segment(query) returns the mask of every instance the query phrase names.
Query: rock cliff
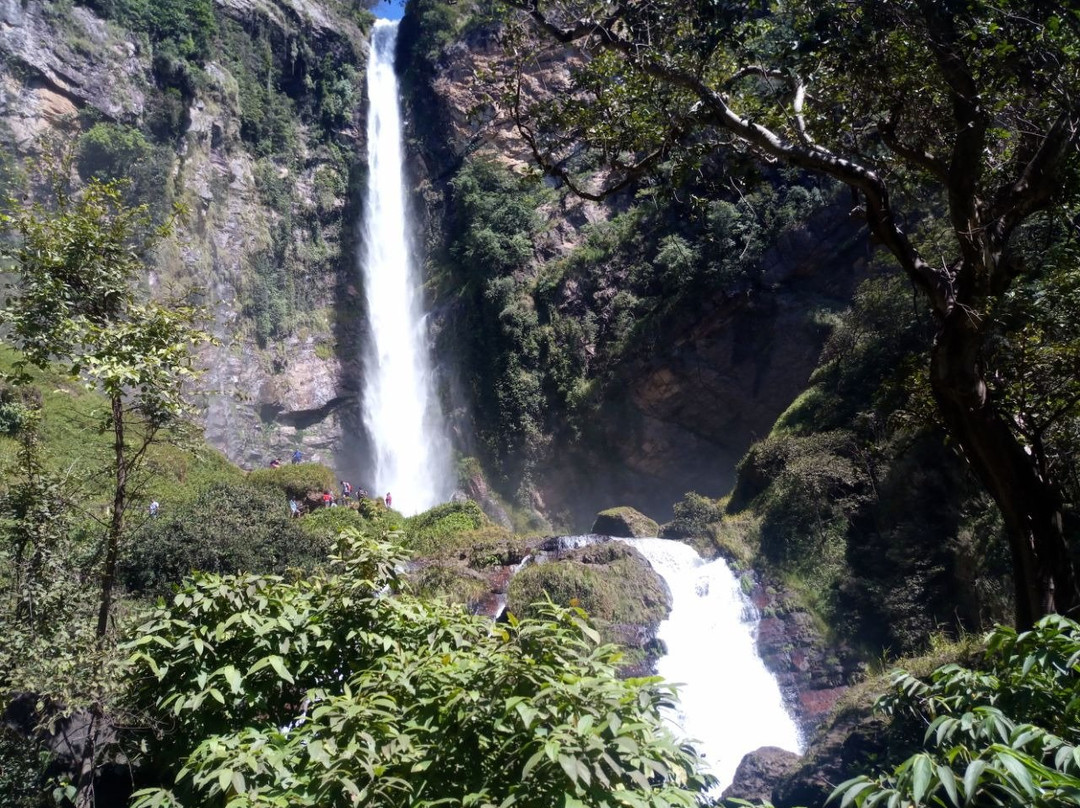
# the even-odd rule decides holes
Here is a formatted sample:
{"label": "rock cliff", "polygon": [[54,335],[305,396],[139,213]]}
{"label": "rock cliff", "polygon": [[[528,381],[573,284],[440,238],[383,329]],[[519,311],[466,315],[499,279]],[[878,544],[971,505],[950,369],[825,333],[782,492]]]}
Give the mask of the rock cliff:
{"label": "rock cliff", "polygon": [[[767,433],[775,419],[804,387],[826,335],[822,314],[844,307],[865,271],[865,248],[843,205],[832,201],[788,228],[755,259],[753,282],[713,286],[700,295],[675,288],[671,294],[653,292],[648,306],[631,309],[639,322],[628,325],[633,341],[618,356],[596,359],[608,349],[586,337],[575,350],[603,372],[587,371],[580,385],[589,388],[589,416],[568,428],[569,415],[546,401],[545,434],[526,446],[537,457],[517,464],[507,457],[521,451],[494,436],[475,449],[490,463],[514,469],[501,475],[503,492],[568,526],[582,530],[598,508],[625,501],[660,519],[669,517],[671,503],[692,488],[717,497],[731,488],[735,464],[754,439]],[[463,166],[485,155],[520,176],[528,173],[529,153],[498,97],[497,82],[483,81],[505,69],[499,27],[474,21],[457,30],[438,27],[424,2],[411,6],[402,31],[402,64],[410,89],[412,139],[418,146],[414,163],[418,202],[427,213],[429,251],[436,274],[463,252],[453,231],[460,209],[454,184]],[[545,307],[561,319],[595,323],[602,339],[605,323],[618,319],[619,294],[631,288],[630,274],[611,260],[580,276],[565,269],[597,226],[611,221],[638,203],[626,193],[605,203],[586,202],[557,188],[536,208],[541,221],[531,235],[531,259],[509,275],[528,300],[491,317],[536,319],[540,333],[545,327]],[[525,93],[540,96],[567,85],[575,54],[557,51],[529,64],[524,81]],[[479,386],[502,384],[497,378],[448,385],[465,392],[457,408],[460,434],[485,434],[485,423],[497,418]],[[476,329],[469,318],[497,294],[491,286],[463,312],[459,287],[435,302],[442,333],[452,335]],[[455,372],[467,377],[479,374],[468,358],[470,348],[459,343],[451,350],[465,359]],[[664,232],[646,235],[645,252],[658,251]],[[701,262],[733,260],[717,248]],[[678,224],[666,223],[666,233],[678,233]],[[498,351],[485,338],[483,351]],[[542,355],[536,363],[559,361]]]}
{"label": "rock cliff", "polygon": [[[0,137],[9,156],[34,158],[53,140],[68,142],[77,155],[88,131],[102,123],[133,135],[158,167],[151,202],[167,210],[169,199],[185,206],[174,242],[161,252],[148,279],[149,289],[162,293],[192,286],[211,315],[210,329],[218,341],[200,356],[206,372],[199,385],[208,439],[239,464],[254,467],[299,448],[309,457],[335,464],[344,434],[355,432],[350,403],[354,400],[359,369],[354,360],[361,313],[353,282],[351,176],[362,172],[362,75],[367,55],[362,19],[335,4],[295,0],[219,0],[214,7],[214,38],[204,58],[178,58],[169,43],[124,27],[124,20],[103,19],[93,8],[71,2],[0,2]],[[294,314],[260,335],[255,325],[262,270],[277,263],[286,276],[275,291]],[[261,141],[252,123],[260,105],[277,105],[284,142]],[[355,91],[342,90],[336,118],[327,120],[324,85],[347,76],[355,76]],[[255,77],[266,83],[257,95],[250,88]]]}

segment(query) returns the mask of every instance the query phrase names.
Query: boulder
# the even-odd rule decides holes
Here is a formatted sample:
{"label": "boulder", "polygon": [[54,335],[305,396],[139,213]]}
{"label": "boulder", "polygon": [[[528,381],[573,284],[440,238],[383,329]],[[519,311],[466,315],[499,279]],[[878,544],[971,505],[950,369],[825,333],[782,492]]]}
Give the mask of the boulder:
{"label": "boulder", "polygon": [[634,538],[653,537],[659,535],[659,525],[653,520],[631,507],[622,506],[603,511],[597,514],[591,532],[596,534],[624,538]]}
{"label": "boulder", "polygon": [[782,779],[789,775],[801,759],[798,754],[773,746],[766,746],[745,755],[736,770],[733,781],[724,791],[721,797],[725,800],[735,798],[751,801],[770,801],[774,789]]}

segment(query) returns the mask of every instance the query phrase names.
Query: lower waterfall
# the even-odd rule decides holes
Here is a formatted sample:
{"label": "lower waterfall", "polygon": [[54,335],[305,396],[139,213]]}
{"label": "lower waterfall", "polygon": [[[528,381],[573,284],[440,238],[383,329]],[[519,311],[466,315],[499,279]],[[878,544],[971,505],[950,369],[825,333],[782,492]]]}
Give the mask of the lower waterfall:
{"label": "lower waterfall", "polygon": [[786,711],[778,684],[756,652],[755,638],[757,616],[734,574],[722,559],[706,562],[690,547],[676,541],[650,538],[642,539],[622,539],[640,551],[670,588],[673,606],[668,619],[659,626],[658,636],[666,646],[666,654],[656,663],[659,675],[679,688],[679,711],[671,719],[680,735],[693,740],[719,782],[719,790],[729,785],[744,754],[763,746],[776,746],[795,752],[801,752],[799,732],[792,717]]}

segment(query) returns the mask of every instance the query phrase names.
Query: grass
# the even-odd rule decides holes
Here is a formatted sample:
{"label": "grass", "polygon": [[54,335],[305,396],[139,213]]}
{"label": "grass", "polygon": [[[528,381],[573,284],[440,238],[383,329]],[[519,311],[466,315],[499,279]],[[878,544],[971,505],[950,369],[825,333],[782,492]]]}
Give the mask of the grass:
{"label": "grass", "polygon": [[[109,409],[106,397],[86,388],[81,381],[54,370],[39,370],[30,368],[31,383],[41,393],[40,428],[42,458],[46,469],[68,480],[72,497],[86,510],[105,508],[110,504],[113,479],[111,470],[113,434],[105,425]],[[136,499],[157,499],[163,503],[189,501],[214,481],[237,481],[244,473],[218,452],[198,439],[187,440],[166,432],[147,452],[145,468],[147,474],[136,480],[132,491]],[[19,441],[13,436],[1,436],[0,441],[0,475],[9,476],[19,450]],[[18,354],[7,346],[0,348],[0,371],[10,371]]]}

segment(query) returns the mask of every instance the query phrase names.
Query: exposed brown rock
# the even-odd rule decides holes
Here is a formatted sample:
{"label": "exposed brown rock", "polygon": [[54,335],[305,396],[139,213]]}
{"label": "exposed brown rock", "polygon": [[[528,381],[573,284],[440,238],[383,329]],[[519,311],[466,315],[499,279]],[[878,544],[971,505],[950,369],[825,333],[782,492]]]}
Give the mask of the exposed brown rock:
{"label": "exposed brown rock", "polygon": [[758,749],[745,755],[738,765],[731,785],[726,788],[722,794],[722,799],[737,798],[750,801],[767,801],[771,799],[774,787],[797,766],[801,758],[798,754],[777,747],[767,746]]}

